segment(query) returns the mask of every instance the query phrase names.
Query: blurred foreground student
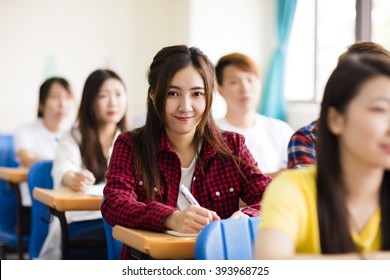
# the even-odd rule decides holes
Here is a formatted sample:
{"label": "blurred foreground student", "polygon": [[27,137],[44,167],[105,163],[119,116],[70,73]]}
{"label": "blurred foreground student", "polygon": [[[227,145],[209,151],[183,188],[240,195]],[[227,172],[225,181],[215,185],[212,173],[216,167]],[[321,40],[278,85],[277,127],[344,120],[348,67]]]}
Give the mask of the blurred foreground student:
{"label": "blurred foreground student", "polygon": [[[77,120],[77,126],[73,128],[61,138],[60,144],[53,165],[52,175],[54,182],[54,189],[63,186],[68,187],[76,191],[83,191],[88,186],[105,182],[105,175],[113,144],[117,136],[127,128],[126,117],[127,98],[124,84],[120,77],[114,72],[110,70],[95,70],[87,79],[84,86],[82,97]],[[61,259],[60,241],[61,233],[58,220],[54,219],[50,225],[49,232],[41,251],[40,256],[41,259]],[[67,223],[86,220],[101,219],[101,215],[100,211],[74,211],[66,213]],[[104,235],[104,232],[95,234],[100,234]]]}
{"label": "blurred foreground student", "polygon": [[262,206],[262,221],[257,242],[255,257],[259,259],[319,258],[330,259],[390,259],[390,171],[390,95],[390,60],[370,54],[352,54],[341,60],[328,81],[323,98],[319,122],[319,136],[317,146],[317,166],[288,170],[279,175],[267,189]]}
{"label": "blurred foreground student", "polygon": [[[41,160],[53,160],[58,146],[59,140],[65,130],[69,129],[71,122],[70,118],[74,105],[74,98],[72,90],[68,81],[60,77],[54,77],[46,80],[41,86],[39,90],[38,119],[34,122],[22,125],[16,131],[14,136],[15,142],[15,150],[18,158],[22,166],[29,167],[35,162]],[[22,205],[26,206],[31,206],[31,199],[27,184],[21,184]]]}
{"label": "blurred foreground student", "polygon": [[275,176],[277,172],[286,168],[287,158],[287,150],[288,142],[293,132],[292,128],[286,123],[280,120],[261,115],[255,111],[260,100],[261,88],[260,72],[256,64],[252,59],[241,53],[232,53],[220,58],[216,66],[216,74],[218,85],[218,91],[225,100],[227,105],[227,112],[224,118],[217,120],[218,125],[222,130],[233,131],[242,134],[245,138],[245,142],[259,166],[261,171],[271,176]]}
{"label": "blurred foreground student", "polygon": [[[316,146],[318,131],[318,119],[299,129],[294,133],[289,142],[288,147],[288,168],[297,168],[316,164]],[[369,53],[381,56],[390,59],[390,52],[380,45],[376,43],[368,41],[363,41],[361,42],[357,42],[349,46],[346,52],[339,57],[339,61],[346,57],[349,54]]]}
{"label": "blurred foreground student", "polygon": [[[262,195],[271,178],[262,174],[245,144],[242,136],[232,132],[221,132],[214,122],[210,111],[212,103],[214,84],[214,68],[210,61],[198,48],[182,46],[165,47],[157,53],[150,67],[148,78],[149,83],[146,125],[131,132],[120,135],[116,141],[106,177],[107,183],[104,192],[104,199],[101,210],[105,220],[110,224],[157,231],[174,230],[186,233],[196,233],[213,220],[229,218],[242,218],[258,215]],[[124,245],[121,256],[122,260],[131,258],[131,249]],[[240,210],[239,203],[240,197],[248,206]],[[190,192],[198,203],[187,199]]]}

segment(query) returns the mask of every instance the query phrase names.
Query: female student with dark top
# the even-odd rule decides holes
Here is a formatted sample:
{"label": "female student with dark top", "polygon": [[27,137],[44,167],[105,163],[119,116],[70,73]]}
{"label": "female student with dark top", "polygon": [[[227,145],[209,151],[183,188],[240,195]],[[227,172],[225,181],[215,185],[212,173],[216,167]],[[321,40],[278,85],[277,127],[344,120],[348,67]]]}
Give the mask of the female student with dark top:
{"label": "female student with dark top", "polygon": [[390,105],[390,61],[377,55],[369,54],[350,54],[340,61],[327,83],[322,102],[319,125],[319,135],[317,145],[317,167],[307,167],[285,171],[274,180],[265,193],[262,208],[262,217],[255,255],[258,259],[318,258],[327,259],[390,259],[390,170]]}
{"label": "female student with dark top", "polygon": [[[262,174],[245,144],[242,135],[230,132],[221,132],[217,127],[210,112],[215,82],[213,65],[199,49],[182,46],[165,47],[157,53],[150,67],[148,78],[149,83],[146,125],[129,133],[121,134],[116,141],[106,176],[107,182],[104,192],[104,201],[101,208],[104,219],[111,225],[121,225],[127,227],[159,231],[172,230],[187,233],[196,233],[213,220],[228,218],[240,218],[258,215],[262,195],[271,178]],[[130,247],[124,246],[122,250],[121,259],[131,259]],[[186,192],[191,192],[200,206],[191,203],[185,197]],[[248,206],[240,210],[239,203],[240,197]]]}
{"label": "female student with dark top", "polygon": [[[117,136],[123,131],[127,129],[126,115],[127,99],[125,86],[121,78],[113,71],[106,69],[99,69],[90,74],[85,83],[78,113],[76,126],[70,129],[61,139],[53,164],[52,175],[54,182],[54,189],[62,186],[71,188],[75,191],[84,191],[85,187],[95,184],[101,184],[105,182],[105,175],[113,144]],[[50,225],[48,234],[39,256],[42,259],[57,259],[61,258],[60,238],[61,234],[58,219],[54,219]],[[68,224],[78,221],[93,220],[101,221],[101,211],[70,211],[65,213]],[[105,234],[104,231],[95,234]]]}

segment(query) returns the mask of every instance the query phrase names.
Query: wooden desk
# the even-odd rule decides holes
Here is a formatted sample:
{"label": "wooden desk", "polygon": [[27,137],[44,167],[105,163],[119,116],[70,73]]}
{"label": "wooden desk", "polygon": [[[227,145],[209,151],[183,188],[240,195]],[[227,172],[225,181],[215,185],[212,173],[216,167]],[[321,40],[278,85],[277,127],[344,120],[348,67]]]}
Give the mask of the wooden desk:
{"label": "wooden desk", "polygon": [[2,179],[5,181],[10,182],[16,184],[27,181],[28,169],[29,168],[20,167],[12,168],[4,167],[0,167],[0,179]]}
{"label": "wooden desk", "polygon": [[56,189],[47,189],[35,187],[33,191],[33,197],[37,200],[50,207],[59,211],[70,211],[99,210],[102,202],[102,196],[92,196],[86,195],[81,192],[76,192],[67,187],[63,187]]}
{"label": "wooden desk", "polygon": [[62,259],[69,259],[69,249],[83,247],[88,248],[95,247],[93,248],[106,246],[105,239],[103,240],[98,239],[93,242],[90,240],[80,239],[82,240],[71,240],[69,237],[69,232],[68,225],[65,214],[65,211],[94,211],[99,210],[102,202],[102,196],[94,196],[86,195],[81,192],[76,192],[69,188],[63,187],[56,189],[47,189],[35,187],[33,191],[33,198],[48,206],[50,213],[58,217],[61,225],[62,243]]}
{"label": "wooden desk", "polygon": [[19,184],[27,181],[28,172],[28,168],[22,167],[16,167],[12,168],[6,167],[0,167],[0,179],[4,180],[11,190],[15,191],[16,195],[17,204],[16,223],[17,247],[19,259],[23,259],[23,238],[22,225],[24,224],[22,210],[25,206],[22,205],[21,194]]}
{"label": "wooden desk", "polygon": [[178,237],[163,233],[127,228],[117,225],[113,229],[113,237],[130,247],[150,256],[155,259],[194,259],[194,252],[196,240],[196,237]]}

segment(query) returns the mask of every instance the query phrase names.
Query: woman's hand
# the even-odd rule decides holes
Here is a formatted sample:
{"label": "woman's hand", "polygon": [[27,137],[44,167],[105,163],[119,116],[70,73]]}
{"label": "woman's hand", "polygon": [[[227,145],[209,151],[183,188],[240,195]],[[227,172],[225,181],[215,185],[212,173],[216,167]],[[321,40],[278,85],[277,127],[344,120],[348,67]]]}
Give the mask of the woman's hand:
{"label": "woman's hand", "polygon": [[75,191],[84,191],[85,187],[89,185],[93,185],[94,184],[96,180],[93,174],[93,173],[88,170],[81,170],[83,171],[71,172],[67,172],[63,177],[63,184],[68,187],[69,187]]}
{"label": "woman's hand", "polygon": [[244,219],[249,218],[249,216],[240,211],[237,211],[233,213],[229,218],[230,219]]}
{"label": "woman's hand", "polygon": [[362,256],[363,259],[372,260],[390,260],[390,251],[380,251],[376,252],[368,253],[363,253]]}
{"label": "woman's hand", "polygon": [[220,220],[219,216],[215,212],[199,206],[191,205],[184,210],[175,212],[170,215],[165,219],[164,224],[166,228],[185,233],[196,233],[203,229],[206,225],[215,220]]}

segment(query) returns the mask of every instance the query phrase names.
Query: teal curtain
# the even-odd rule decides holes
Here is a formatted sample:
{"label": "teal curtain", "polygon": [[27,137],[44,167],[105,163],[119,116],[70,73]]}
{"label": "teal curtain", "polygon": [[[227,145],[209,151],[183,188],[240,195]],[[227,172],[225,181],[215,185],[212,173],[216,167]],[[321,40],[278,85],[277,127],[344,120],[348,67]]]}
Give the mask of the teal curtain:
{"label": "teal curtain", "polygon": [[259,112],[264,115],[284,120],[286,120],[286,113],[287,103],[284,96],[285,61],[287,46],[288,48],[288,41],[292,26],[297,2],[297,0],[276,0],[277,20],[277,27],[278,45],[273,55],[264,83],[262,96],[262,100],[259,107]]}

